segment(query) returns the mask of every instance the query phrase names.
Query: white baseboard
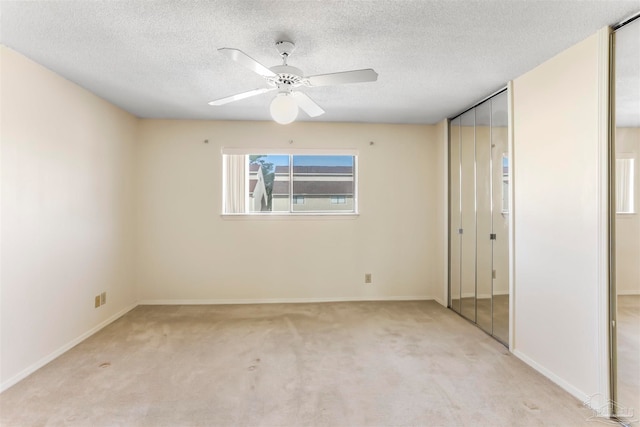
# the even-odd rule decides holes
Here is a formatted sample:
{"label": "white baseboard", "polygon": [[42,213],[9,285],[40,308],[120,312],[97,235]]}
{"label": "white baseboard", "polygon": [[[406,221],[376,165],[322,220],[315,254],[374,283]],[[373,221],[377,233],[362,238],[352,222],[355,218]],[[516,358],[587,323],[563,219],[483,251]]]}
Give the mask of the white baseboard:
{"label": "white baseboard", "polygon": [[138,305],[221,305],[244,304],[263,304],[286,303],[310,303],[333,302],[348,302],[371,301],[415,301],[438,300],[432,297],[422,296],[366,296],[362,297],[330,297],[308,298],[275,298],[253,299],[151,299],[138,301]]}
{"label": "white baseboard", "polygon": [[134,304],[113,315],[88,331],[79,336],[26,368],[17,374],[0,384],[0,393],[6,390],[31,374],[58,357],[78,344],[116,320],[137,306],[139,304]]}
{"label": "white baseboard", "polygon": [[629,290],[617,291],[617,295],[620,296],[639,295],[640,295],[640,289],[636,290]]}
{"label": "white baseboard", "polygon": [[585,393],[563,379],[551,371],[542,366],[515,348],[512,353],[517,357],[528,365],[548,378],[553,382],[585,404],[589,401],[592,400],[591,404],[596,407],[591,407],[591,409],[598,410],[602,403],[597,400],[592,398],[596,396],[590,396]]}

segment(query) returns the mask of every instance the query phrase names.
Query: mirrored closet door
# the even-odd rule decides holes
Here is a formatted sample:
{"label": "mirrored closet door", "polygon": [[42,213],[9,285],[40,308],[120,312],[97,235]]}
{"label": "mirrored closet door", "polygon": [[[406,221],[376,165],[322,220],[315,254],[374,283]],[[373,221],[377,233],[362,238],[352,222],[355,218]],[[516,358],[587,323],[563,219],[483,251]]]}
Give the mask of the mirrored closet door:
{"label": "mirrored closet door", "polygon": [[507,92],[503,91],[450,121],[449,168],[450,204],[449,307],[504,343],[508,343],[509,317],[508,206],[509,183],[508,176],[508,147]]}
{"label": "mirrored closet door", "polygon": [[612,214],[614,235],[612,249],[615,272],[611,290],[613,356],[612,361],[612,396],[615,403],[612,408],[616,417],[623,422],[637,420],[640,413],[640,209],[640,175],[639,171],[640,153],[640,19],[636,19],[617,29],[613,35],[614,41],[615,77],[615,131],[612,158],[613,210]]}

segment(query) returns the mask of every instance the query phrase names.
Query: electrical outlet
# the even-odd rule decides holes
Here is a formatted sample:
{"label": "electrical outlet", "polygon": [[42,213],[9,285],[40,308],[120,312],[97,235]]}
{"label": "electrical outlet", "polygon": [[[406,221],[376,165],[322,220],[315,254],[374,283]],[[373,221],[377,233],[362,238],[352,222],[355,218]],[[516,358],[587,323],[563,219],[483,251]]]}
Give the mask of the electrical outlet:
{"label": "electrical outlet", "polygon": [[372,274],[370,273],[365,273],[365,277],[364,280],[365,284],[371,284],[372,282]]}
{"label": "electrical outlet", "polygon": [[94,300],[94,307],[96,308],[100,307],[101,303],[101,299],[100,295],[97,295]]}
{"label": "electrical outlet", "polygon": [[102,292],[100,296],[100,305],[102,305],[106,304],[106,292]]}

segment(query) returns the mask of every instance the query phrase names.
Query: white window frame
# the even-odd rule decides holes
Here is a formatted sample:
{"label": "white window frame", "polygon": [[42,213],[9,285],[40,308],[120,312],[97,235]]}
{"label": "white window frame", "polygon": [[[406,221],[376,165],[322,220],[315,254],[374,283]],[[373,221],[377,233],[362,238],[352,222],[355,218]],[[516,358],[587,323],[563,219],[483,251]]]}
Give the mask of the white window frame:
{"label": "white window frame", "polygon": [[[358,195],[359,181],[358,177],[359,169],[358,164],[359,152],[355,149],[290,149],[292,148],[280,149],[223,147],[221,151],[222,171],[222,211],[221,216],[226,217],[284,217],[307,216],[327,216],[331,217],[350,216],[359,216],[359,211]],[[292,156],[352,156],[354,169],[353,174],[354,190],[353,197],[354,211],[335,212],[329,211],[293,211],[293,195],[290,196],[290,208],[289,212],[285,211],[267,212],[248,212],[249,200],[249,173],[246,173],[244,186],[245,192],[245,212],[233,213],[227,212],[226,206],[228,186],[225,155],[242,155],[246,156],[256,154]],[[293,165],[291,164],[289,169],[290,171],[290,182],[293,183]],[[246,167],[248,172],[249,165],[247,156],[247,161]]]}

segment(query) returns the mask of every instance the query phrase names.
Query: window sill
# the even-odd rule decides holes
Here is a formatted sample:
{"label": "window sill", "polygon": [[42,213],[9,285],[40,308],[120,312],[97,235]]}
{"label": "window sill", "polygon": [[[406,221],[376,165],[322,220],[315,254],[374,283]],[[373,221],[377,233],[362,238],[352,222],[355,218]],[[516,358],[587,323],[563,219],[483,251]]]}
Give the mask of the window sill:
{"label": "window sill", "polygon": [[311,220],[315,219],[330,220],[352,220],[359,217],[359,213],[348,212],[349,213],[321,213],[317,212],[313,213],[301,213],[252,213],[230,214],[222,214],[220,215],[223,220],[302,220]]}

